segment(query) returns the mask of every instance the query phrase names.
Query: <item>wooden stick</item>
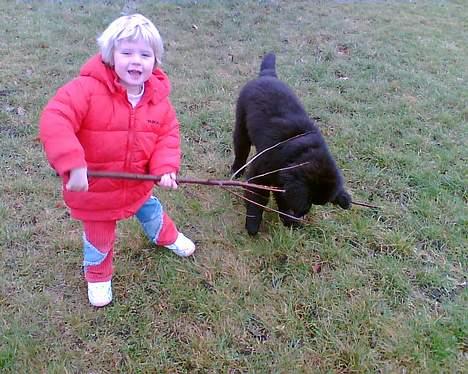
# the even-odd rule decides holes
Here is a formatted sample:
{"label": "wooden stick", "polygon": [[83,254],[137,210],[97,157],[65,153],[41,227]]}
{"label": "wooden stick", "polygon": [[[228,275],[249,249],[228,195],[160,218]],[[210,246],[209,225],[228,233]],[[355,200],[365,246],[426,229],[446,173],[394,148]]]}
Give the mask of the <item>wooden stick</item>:
{"label": "wooden stick", "polygon": [[369,208],[378,209],[380,209],[380,207],[376,206],[361,202],[353,201],[352,200],[352,204],[355,205],[361,206]]}
{"label": "wooden stick", "polygon": [[[230,180],[202,179],[194,179],[179,177],[176,180],[177,183],[211,185],[221,187],[237,187],[245,189],[248,188],[259,189],[276,192],[285,192],[285,190],[274,187],[261,185],[245,182]],[[90,177],[119,179],[142,180],[150,180],[156,182],[160,180],[159,176],[144,174],[103,171],[94,171],[88,170],[87,174]],[[352,204],[369,208],[380,209],[380,207],[361,202],[352,201]],[[277,211],[267,207],[263,207],[266,209],[288,216],[289,215]],[[289,217],[300,221],[300,218],[291,216]],[[241,198],[245,200],[249,200],[242,196]],[[250,201],[253,203],[259,205],[261,204]],[[302,166],[302,164],[298,164],[297,166]]]}
{"label": "wooden stick", "polygon": [[[239,181],[227,180],[203,179],[193,179],[178,177],[176,180],[177,183],[208,185],[223,187],[230,187],[251,188],[279,192],[285,192],[285,190],[274,187],[261,185]],[[159,181],[160,177],[155,175],[131,173],[106,171],[94,171],[88,170],[87,174],[90,177],[119,179],[142,180]]]}

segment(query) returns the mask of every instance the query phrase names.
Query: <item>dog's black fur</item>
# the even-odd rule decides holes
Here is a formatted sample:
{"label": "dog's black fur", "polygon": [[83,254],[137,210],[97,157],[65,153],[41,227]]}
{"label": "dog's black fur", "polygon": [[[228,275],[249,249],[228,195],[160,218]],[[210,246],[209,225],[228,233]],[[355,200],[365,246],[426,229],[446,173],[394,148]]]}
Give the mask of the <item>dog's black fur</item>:
{"label": "dog's black fur", "polygon": [[[306,162],[306,165],[277,172],[253,179],[252,183],[281,187],[286,192],[274,192],[279,211],[297,218],[304,216],[310,209],[312,204],[322,205],[331,202],[345,209],[351,208],[351,197],[344,189],[342,176],[318,128],[308,116],[298,98],[288,86],[277,78],[275,66],[275,54],[269,53],[262,60],[259,77],[247,83],[240,92],[236,109],[236,122],[233,136],[235,157],[231,170],[233,174],[246,163],[252,144],[256,147],[257,154],[269,147],[293,137],[298,136],[266,152],[257,158],[249,165],[247,179],[275,170],[286,168]],[[246,228],[249,234],[254,235],[258,232],[263,212],[263,207],[247,201]],[[247,190],[245,197],[265,207],[269,199],[269,191],[255,190]],[[280,215],[284,225],[297,226],[299,221],[290,217]]]}

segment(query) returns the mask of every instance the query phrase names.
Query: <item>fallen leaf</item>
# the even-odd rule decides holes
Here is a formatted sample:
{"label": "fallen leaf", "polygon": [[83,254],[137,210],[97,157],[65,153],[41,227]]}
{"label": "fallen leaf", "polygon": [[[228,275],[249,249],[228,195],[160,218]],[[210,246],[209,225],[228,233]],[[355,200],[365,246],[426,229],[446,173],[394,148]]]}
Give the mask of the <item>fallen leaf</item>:
{"label": "fallen leaf", "polygon": [[321,272],[321,264],[320,263],[312,265],[312,272],[317,274]]}

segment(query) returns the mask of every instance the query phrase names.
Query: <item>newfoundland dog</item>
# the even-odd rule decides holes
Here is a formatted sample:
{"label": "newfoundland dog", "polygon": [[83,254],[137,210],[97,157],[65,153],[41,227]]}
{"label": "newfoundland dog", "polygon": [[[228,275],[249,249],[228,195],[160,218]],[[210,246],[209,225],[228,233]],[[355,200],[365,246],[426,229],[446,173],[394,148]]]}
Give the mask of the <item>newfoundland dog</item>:
{"label": "newfoundland dog", "polygon": [[[262,60],[259,77],[247,83],[241,90],[236,107],[236,121],[233,136],[235,159],[230,170],[236,176],[241,175],[252,145],[256,148],[257,155],[264,151],[248,165],[247,180],[254,183],[278,187],[286,192],[273,192],[282,222],[288,226],[300,225],[300,218],[310,210],[312,204],[321,205],[331,202],[345,209],[350,208],[352,202],[349,194],[345,191],[341,174],[318,128],[308,115],[297,97],[287,85],[277,78],[275,66],[275,54],[269,53]],[[244,195],[250,201],[246,201],[246,229],[251,236],[257,234],[262,220],[263,208],[268,203],[270,191],[249,188]]]}

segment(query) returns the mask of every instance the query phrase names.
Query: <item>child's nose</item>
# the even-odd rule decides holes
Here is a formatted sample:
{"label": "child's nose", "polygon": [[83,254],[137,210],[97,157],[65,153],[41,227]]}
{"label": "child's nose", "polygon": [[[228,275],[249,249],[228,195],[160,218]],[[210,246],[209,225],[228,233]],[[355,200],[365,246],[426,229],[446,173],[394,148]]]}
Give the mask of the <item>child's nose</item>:
{"label": "child's nose", "polygon": [[141,64],[141,56],[137,54],[134,54],[131,62],[134,64]]}

